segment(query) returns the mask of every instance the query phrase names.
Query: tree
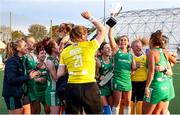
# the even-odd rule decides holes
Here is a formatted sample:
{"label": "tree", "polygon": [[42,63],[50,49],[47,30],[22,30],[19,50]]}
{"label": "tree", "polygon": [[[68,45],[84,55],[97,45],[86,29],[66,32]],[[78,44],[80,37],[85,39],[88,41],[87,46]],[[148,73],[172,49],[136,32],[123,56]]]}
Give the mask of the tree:
{"label": "tree", "polygon": [[29,35],[34,37],[34,38],[38,40],[43,39],[46,35],[47,37],[47,31],[45,26],[38,24],[34,24],[30,26],[28,30],[30,34]]}
{"label": "tree", "polygon": [[[53,39],[57,39],[59,35],[58,34],[59,25],[53,25],[52,28],[52,37]],[[49,35],[51,38],[51,27],[49,31]]]}
{"label": "tree", "polygon": [[23,38],[25,36],[23,32],[18,30],[16,30],[12,32],[12,40],[15,40]]}

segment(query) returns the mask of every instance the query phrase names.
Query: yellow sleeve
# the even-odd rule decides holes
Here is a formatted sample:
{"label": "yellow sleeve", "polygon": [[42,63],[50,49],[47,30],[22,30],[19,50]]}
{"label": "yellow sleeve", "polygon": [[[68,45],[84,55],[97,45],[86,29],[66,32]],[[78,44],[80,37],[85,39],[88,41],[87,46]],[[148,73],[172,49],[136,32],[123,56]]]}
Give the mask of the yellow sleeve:
{"label": "yellow sleeve", "polygon": [[63,58],[63,54],[61,52],[60,57],[59,65],[60,64],[61,65],[65,65]]}
{"label": "yellow sleeve", "polygon": [[97,50],[98,49],[100,45],[96,39],[92,39],[94,40],[90,41],[90,44],[94,50]]}

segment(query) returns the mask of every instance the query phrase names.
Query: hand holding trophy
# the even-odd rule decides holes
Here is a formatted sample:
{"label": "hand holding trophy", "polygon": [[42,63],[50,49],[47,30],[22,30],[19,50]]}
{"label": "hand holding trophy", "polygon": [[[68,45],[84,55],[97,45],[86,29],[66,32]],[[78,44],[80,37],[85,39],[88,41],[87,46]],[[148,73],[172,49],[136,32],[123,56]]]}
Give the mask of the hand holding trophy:
{"label": "hand holding trophy", "polygon": [[113,27],[117,22],[118,21],[114,18],[121,12],[122,8],[122,4],[114,4],[116,5],[112,5],[111,12],[111,16],[106,22],[106,24],[110,26],[111,27]]}

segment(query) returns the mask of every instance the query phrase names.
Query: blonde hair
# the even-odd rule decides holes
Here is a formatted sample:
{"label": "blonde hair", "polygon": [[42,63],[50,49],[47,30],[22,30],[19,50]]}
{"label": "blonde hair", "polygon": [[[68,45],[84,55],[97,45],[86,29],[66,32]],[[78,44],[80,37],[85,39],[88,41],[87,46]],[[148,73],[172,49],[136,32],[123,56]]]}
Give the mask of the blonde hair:
{"label": "blonde hair", "polygon": [[143,46],[149,45],[149,39],[147,38],[140,38],[139,40],[141,41]]}
{"label": "blonde hair", "polygon": [[73,27],[70,33],[70,38],[72,42],[78,42],[82,40],[83,40],[82,35],[86,35],[88,31],[86,27],[79,25],[77,25]]}
{"label": "blonde hair", "polygon": [[133,47],[135,43],[140,42],[142,45],[142,41],[140,39],[136,39],[132,41],[131,46],[132,47]]}

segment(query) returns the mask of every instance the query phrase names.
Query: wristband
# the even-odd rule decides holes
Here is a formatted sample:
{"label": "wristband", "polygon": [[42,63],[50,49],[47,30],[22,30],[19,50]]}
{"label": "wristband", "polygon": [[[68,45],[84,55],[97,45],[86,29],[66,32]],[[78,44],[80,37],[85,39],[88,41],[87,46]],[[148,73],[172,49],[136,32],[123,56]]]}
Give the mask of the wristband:
{"label": "wristband", "polygon": [[92,16],[88,19],[92,24],[93,22],[93,21],[97,20]]}

